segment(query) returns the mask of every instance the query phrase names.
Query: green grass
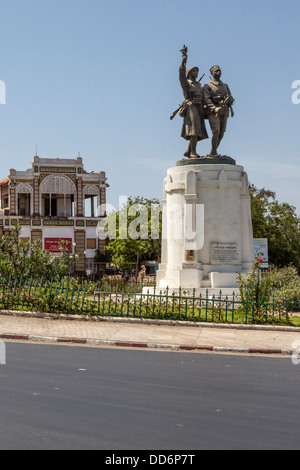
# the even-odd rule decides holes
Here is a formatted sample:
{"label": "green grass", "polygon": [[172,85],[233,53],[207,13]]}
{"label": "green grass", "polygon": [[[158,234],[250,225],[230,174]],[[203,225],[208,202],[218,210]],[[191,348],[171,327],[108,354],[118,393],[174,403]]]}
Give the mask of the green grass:
{"label": "green grass", "polygon": [[300,325],[300,316],[291,315],[290,320],[293,326],[299,327]]}

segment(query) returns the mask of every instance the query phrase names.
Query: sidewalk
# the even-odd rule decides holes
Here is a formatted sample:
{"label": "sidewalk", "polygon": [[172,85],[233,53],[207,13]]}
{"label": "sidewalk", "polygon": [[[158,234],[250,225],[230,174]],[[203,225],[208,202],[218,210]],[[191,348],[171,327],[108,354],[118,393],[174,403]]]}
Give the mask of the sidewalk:
{"label": "sidewalk", "polygon": [[82,317],[49,315],[11,312],[0,312],[0,340],[16,340],[37,342],[82,344],[95,346],[150,348],[160,348],[176,350],[185,350],[246,353],[251,354],[272,354],[291,355],[296,350],[300,349],[300,328],[260,326],[201,324],[168,321],[145,320],[121,318],[114,318],[80,319]]}

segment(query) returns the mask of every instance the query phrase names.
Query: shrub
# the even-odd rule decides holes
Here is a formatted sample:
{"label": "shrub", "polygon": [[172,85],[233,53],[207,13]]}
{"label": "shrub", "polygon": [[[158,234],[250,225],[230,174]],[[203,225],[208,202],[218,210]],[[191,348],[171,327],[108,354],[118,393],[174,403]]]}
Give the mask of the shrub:
{"label": "shrub", "polygon": [[290,266],[282,268],[274,268],[271,272],[266,274],[266,277],[268,277],[274,293],[274,299],[276,303],[282,301],[288,306],[289,310],[300,310],[300,278],[298,275],[297,269],[293,266]]}
{"label": "shrub", "polygon": [[2,279],[38,278],[42,278],[48,280],[55,278],[59,279],[66,275],[69,275],[73,270],[77,255],[70,253],[66,246],[62,243],[60,256],[55,257],[47,251],[42,249],[40,241],[26,242],[20,239],[20,234],[21,228],[19,224],[12,228],[10,235],[4,235],[0,237],[0,275]]}

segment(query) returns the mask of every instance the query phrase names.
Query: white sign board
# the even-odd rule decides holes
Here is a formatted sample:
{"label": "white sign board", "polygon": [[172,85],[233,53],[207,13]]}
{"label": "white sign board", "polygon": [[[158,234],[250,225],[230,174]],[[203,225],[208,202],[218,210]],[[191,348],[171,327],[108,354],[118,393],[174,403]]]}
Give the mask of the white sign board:
{"label": "white sign board", "polygon": [[254,239],[254,251],[255,258],[256,260],[259,256],[260,257],[264,260],[261,267],[264,268],[268,268],[269,264],[268,263],[268,239],[264,238],[260,238],[258,239]]}

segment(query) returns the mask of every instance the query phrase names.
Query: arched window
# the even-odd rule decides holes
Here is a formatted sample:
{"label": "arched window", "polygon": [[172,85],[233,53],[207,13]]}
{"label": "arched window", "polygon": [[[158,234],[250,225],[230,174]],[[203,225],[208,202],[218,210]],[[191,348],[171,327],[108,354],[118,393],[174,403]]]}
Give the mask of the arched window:
{"label": "arched window", "polygon": [[83,200],[84,216],[87,217],[97,217],[101,214],[98,214],[98,209],[100,206],[100,189],[95,185],[89,184],[83,187]]}
{"label": "arched window", "polygon": [[63,217],[70,217],[76,215],[77,198],[76,185],[71,179],[63,175],[50,175],[43,180],[40,186],[40,214],[43,216],[56,217],[54,216]]}
{"label": "arched window", "polygon": [[19,216],[23,216],[27,217],[32,215],[33,213],[33,187],[29,184],[26,183],[22,183],[16,186],[16,214]]}

